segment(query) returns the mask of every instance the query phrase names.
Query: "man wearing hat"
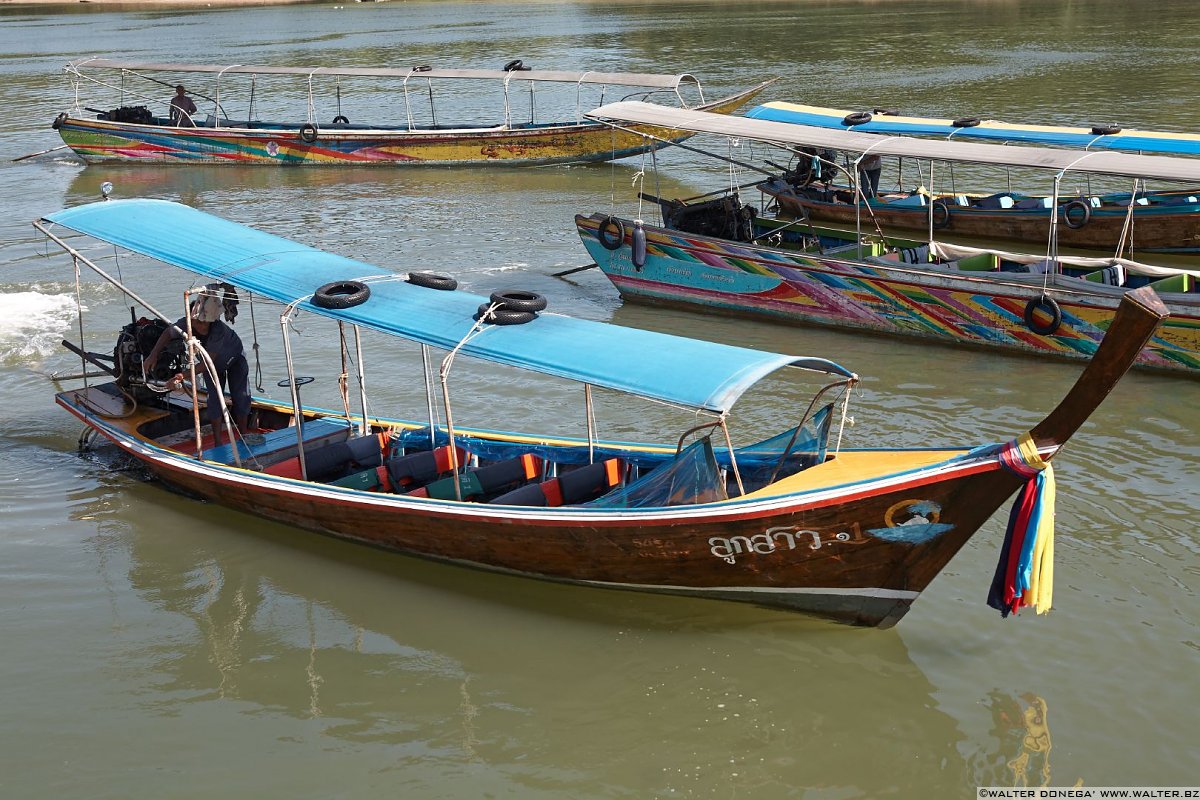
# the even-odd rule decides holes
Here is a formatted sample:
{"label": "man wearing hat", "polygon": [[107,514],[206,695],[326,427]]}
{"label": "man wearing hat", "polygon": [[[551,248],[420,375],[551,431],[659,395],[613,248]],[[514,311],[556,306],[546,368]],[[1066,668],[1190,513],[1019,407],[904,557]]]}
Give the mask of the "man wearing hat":
{"label": "man wearing hat", "polygon": [[[210,284],[190,303],[189,314],[191,318],[192,332],[208,354],[216,370],[216,381],[210,381],[205,361],[200,359],[196,368],[202,376],[204,389],[210,399],[205,408],[205,417],[212,427],[215,444],[222,443],[223,422],[220,403],[215,400],[215,393],[222,391],[222,386],[227,385],[231,397],[233,422],[242,434],[246,434],[251,401],[248,376],[249,372],[241,340],[231,327],[220,319],[222,312],[230,323],[236,318],[236,295],[233,288],[219,284]],[[171,338],[180,336],[179,331],[187,332],[187,318],[180,318],[173,327],[168,327],[159,338],[144,363],[147,374],[151,373],[163,348]],[[178,374],[172,380],[173,384],[181,382],[184,375]]]}

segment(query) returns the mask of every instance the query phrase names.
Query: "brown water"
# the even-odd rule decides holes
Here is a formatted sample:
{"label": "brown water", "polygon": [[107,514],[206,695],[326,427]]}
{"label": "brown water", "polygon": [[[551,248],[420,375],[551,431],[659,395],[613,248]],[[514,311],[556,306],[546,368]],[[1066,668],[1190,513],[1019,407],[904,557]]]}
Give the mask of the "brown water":
{"label": "brown water", "polygon": [[[1197,782],[1200,543],[1197,383],[1137,373],[1124,381],[1059,460],[1057,607],[1049,617],[1002,620],[983,603],[1003,530],[993,519],[892,631],[864,631],[749,607],[549,585],[441,566],[347,545],[181,498],[119,467],[109,454],[77,455],[78,424],[54,406],[48,373],[77,366],[56,344],[73,330],[73,276],[62,258],[48,259],[28,223],[38,215],[94,199],[107,179],[119,195],[175,199],[388,268],[452,271],[474,292],[515,285],[547,293],[554,308],[590,318],[838,360],[866,377],[848,444],[961,444],[1005,439],[1036,422],[1077,376],[1080,366],[624,306],[595,270],[561,281],[549,274],[587,261],[571,227],[576,211],[638,211],[631,186],[641,163],[518,171],[86,168],[68,158],[7,159],[59,144],[48,123],[71,99],[59,67],[82,54],[217,63],[497,66],[518,57],[539,68],[695,72],[711,96],[777,74],[783,79],[768,97],[848,108],[884,105],[923,115],[1196,130],[1197,8],[1192,2],[1038,2],[740,3],[381,3],[200,11],[0,8],[0,106],[6,110],[0,178],[0,512],[0,797],[526,798],[967,798],[978,784],[1190,785]],[[459,410],[465,424],[578,431],[579,392],[560,383],[473,367],[461,374]],[[367,353],[376,412],[417,417],[424,397],[408,371],[416,357],[386,342],[370,341]],[[668,413],[605,395],[599,409],[602,436],[663,439],[687,425]],[[753,177],[680,151],[663,155],[670,194],[696,194]],[[801,394],[787,381],[772,381],[734,413],[735,430],[752,434],[792,413]],[[317,380],[306,399],[334,405],[335,368],[328,332],[313,323],[301,338],[300,357]],[[104,350],[129,312],[112,290],[85,284],[89,346]],[[174,309],[189,278],[124,259],[118,268],[152,300]],[[258,310],[267,386],[281,376],[273,311]],[[352,120],[396,101],[355,87],[343,93]],[[259,100],[287,105],[296,95],[280,87]]]}

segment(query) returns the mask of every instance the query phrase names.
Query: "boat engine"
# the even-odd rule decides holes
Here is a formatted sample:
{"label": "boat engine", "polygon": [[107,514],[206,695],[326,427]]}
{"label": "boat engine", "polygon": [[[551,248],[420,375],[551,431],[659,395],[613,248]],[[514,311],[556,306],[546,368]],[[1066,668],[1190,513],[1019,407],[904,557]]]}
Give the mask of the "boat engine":
{"label": "boat engine", "polygon": [[716,199],[700,202],[686,203],[676,200],[660,201],[666,227],[683,232],[716,237],[739,242],[754,241],[755,233],[754,225],[757,211],[753,205],[741,203],[737,192]]}
{"label": "boat engine", "polygon": [[142,317],[123,327],[118,336],[113,352],[118,386],[138,398],[161,397],[162,390],[151,387],[151,383],[163,383],[187,368],[186,345],[182,337],[171,338],[161,351],[154,369],[150,374],[146,374],[143,364],[161,335],[169,327],[167,322]]}
{"label": "boat engine", "polygon": [[154,119],[152,114],[146,106],[140,105],[136,106],[124,106],[98,114],[98,119],[110,121],[144,124],[153,124]]}

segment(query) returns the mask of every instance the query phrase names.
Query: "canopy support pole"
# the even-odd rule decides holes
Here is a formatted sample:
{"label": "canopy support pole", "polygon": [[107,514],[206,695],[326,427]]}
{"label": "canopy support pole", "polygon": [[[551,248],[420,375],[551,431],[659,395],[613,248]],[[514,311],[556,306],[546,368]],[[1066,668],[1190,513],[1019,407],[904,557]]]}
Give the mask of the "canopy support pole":
{"label": "canopy support pole", "polygon": [[307,474],[301,409],[298,388],[296,384],[289,333],[289,317],[291,310],[290,305],[280,316],[288,380],[292,401],[296,432],[301,480],[308,481]]}
{"label": "canopy support pole", "polygon": [[736,483],[738,487],[739,496],[744,496],[746,493],[740,473],[729,430],[728,431],[726,415],[722,415],[719,420],[719,424],[722,430],[730,458],[731,467],[734,473]]}
{"label": "canopy support pole", "polygon": [[362,416],[360,428],[360,435],[364,436],[369,433],[369,426],[367,416],[367,398],[365,384],[365,371],[361,341],[361,333],[358,325],[353,325],[357,364],[357,375],[359,387],[360,401]]}
{"label": "canopy support pole", "polygon": [[588,460],[589,464],[594,463],[595,435],[595,421],[593,405],[592,387],[591,384],[585,384],[585,408],[586,424],[588,439]]}
{"label": "canopy support pole", "polygon": [[427,409],[429,422],[430,442],[431,449],[436,449],[436,425],[432,379],[432,371],[430,361],[428,345],[422,344],[421,349],[422,360],[426,391]]}

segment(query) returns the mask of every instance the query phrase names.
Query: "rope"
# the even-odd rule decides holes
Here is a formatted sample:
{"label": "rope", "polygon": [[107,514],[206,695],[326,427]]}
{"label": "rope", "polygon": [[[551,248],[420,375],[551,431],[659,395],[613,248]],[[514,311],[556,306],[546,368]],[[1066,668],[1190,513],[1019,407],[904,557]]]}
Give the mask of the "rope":
{"label": "rope", "polygon": [[264,392],[262,367],[260,357],[260,346],[257,337],[257,330],[254,310],[255,306],[253,294],[248,291],[248,299],[250,307],[250,311],[252,327],[252,349],[254,354],[255,366],[255,387],[260,392]]}
{"label": "rope", "polygon": [[1130,259],[1133,255],[1132,232],[1134,207],[1136,203],[1139,180],[1135,179],[1125,219],[1123,223],[1119,239],[1118,245],[1115,252],[1114,258],[1121,258],[1125,249],[1126,241],[1129,242]]}

